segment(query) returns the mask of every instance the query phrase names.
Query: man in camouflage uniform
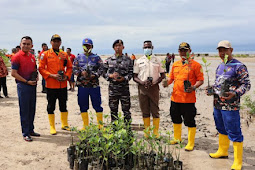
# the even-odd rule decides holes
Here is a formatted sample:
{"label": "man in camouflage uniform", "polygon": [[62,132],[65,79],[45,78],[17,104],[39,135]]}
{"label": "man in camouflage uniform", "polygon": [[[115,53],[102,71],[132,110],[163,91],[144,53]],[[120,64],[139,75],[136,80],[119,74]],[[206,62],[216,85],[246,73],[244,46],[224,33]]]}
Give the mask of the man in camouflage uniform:
{"label": "man in camouflage uniform", "polygon": [[103,64],[101,58],[97,55],[92,53],[93,43],[91,39],[87,38],[85,38],[82,43],[82,45],[84,49],[84,53],[82,54],[78,54],[78,56],[74,59],[73,66],[73,71],[76,76],[77,74],[77,80],[76,84],[78,87],[78,103],[80,107],[81,114],[83,121],[83,129],[84,131],[85,127],[89,125],[89,118],[87,110],[89,109],[89,96],[90,96],[93,108],[95,109],[97,117],[97,121],[99,125],[99,129],[100,128],[102,127],[103,115],[103,109],[101,106],[101,96],[99,82],[98,78],[99,78],[102,73],[103,69]]}
{"label": "man in camouflage uniform", "polygon": [[111,110],[111,120],[113,121],[117,119],[118,119],[118,107],[119,101],[121,102],[122,110],[124,114],[124,118],[126,122],[130,122],[131,120],[130,105],[131,107],[130,100],[129,82],[132,77],[133,71],[133,66],[132,61],[129,57],[125,56],[122,52],[124,48],[122,40],[119,39],[113,42],[113,49],[115,50],[115,54],[111,57],[107,58],[104,64],[104,73],[103,75],[106,80],[109,81],[109,106]]}

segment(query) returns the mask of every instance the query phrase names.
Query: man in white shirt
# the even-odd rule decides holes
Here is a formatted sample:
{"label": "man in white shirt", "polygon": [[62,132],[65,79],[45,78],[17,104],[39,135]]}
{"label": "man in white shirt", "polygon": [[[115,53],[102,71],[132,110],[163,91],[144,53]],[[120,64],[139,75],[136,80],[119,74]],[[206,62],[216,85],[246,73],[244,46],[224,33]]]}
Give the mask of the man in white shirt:
{"label": "man in white shirt", "polygon": [[[150,125],[150,116],[152,113],[153,120],[153,124],[154,128],[153,133],[157,138],[159,137],[159,133],[158,132],[160,119],[159,116],[159,85],[158,85],[165,77],[165,72],[163,68],[162,67],[161,60],[154,55],[152,54],[153,46],[152,47],[152,42],[148,40],[149,41],[144,41],[143,50],[144,48],[144,56],[135,61],[133,73],[134,73],[134,78],[133,76],[134,81],[138,83],[138,91],[140,107],[141,108],[144,124],[145,129],[147,129]],[[148,134],[145,134],[145,137],[148,137]]]}

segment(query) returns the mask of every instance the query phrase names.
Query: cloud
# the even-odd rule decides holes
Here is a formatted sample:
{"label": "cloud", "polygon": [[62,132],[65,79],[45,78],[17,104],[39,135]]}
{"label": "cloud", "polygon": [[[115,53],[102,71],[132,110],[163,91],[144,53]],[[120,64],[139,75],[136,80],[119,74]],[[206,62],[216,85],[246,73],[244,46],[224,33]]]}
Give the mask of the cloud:
{"label": "cloud", "polygon": [[218,0],[211,1],[195,0],[131,0],[127,1],[111,0],[106,1],[102,0],[93,1],[89,0],[45,0],[41,1],[27,0],[0,0],[1,12],[2,13],[0,17],[2,24],[0,35],[0,47],[10,49],[18,44],[22,36],[29,35],[34,39],[34,45],[36,49],[40,49],[41,42],[49,43],[51,35],[57,33],[61,35],[65,46],[73,47],[75,53],[81,50],[81,42],[83,38],[88,37],[93,38],[95,45],[95,50],[112,52],[111,46],[113,41],[119,38],[123,39],[127,50],[140,49],[144,40],[150,39],[153,41],[155,48],[175,48],[181,41],[188,41],[196,47],[211,46],[222,38],[231,40],[238,45],[253,43],[251,36],[255,27],[255,14],[252,7],[255,6],[255,1],[251,0],[242,1],[234,0],[228,0],[224,1]]}

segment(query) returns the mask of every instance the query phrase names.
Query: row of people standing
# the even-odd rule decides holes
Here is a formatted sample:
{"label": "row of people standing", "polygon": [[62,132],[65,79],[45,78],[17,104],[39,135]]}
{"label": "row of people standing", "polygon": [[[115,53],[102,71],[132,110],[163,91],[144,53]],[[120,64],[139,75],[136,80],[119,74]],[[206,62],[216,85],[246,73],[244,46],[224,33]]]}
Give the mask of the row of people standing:
{"label": "row of people standing", "polygon": [[[212,88],[213,92],[209,91],[209,87],[206,88],[207,95],[213,95],[214,99],[214,110],[213,114],[216,127],[219,133],[219,146],[217,152],[208,154],[212,158],[228,158],[228,152],[230,144],[230,140],[233,141],[234,155],[234,161],[230,169],[240,170],[242,169],[243,149],[243,138],[240,121],[240,98],[245,92],[249,90],[251,86],[249,78],[249,74],[246,66],[232,56],[233,49],[231,44],[228,40],[219,41],[217,48],[219,56],[222,61],[216,69],[216,78]],[[196,127],[195,121],[194,119],[196,114],[195,101],[195,91],[202,83],[202,67],[190,57],[187,59],[187,53],[191,53],[191,49],[188,43],[182,43],[179,47],[179,53],[182,59],[173,64],[167,85],[174,83],[171,99],[170,115],[173,121],[174,133],[174,139],[172,143],[176,143],[176,141],[181,141],[182,127],[182,118],[183,116],[185,126],[188,126],[188,143],[184,150],[190,151],[193,150],[195,141]],[[186,80],[187,72],[190,77],[191,88],[186,91],[190,93],[184,93],[183,82]],[[227,90],[224,92],[224,84],[228,86]],[[192,72],[188,72],[184,70],[189,70]],[[195,81],[196,78],[199,81]]]}
{"label": "row of people standing", "polygon": [[[119,100],[121,102],[124,115],[127,122],[131,121],[130,104],[130,95],[128,82],[133,77],[134,81],[138,83],[138,92],[145,128],[148,128],[150,124],[150,116],[153,115],[154,135],[159,136],[158,132],[160,117],[158,112],[159,92],[159,84],[165,77],[164,71],[160,60],[152,54],[153,48],[151,41],[145,41],[143,46],[144,52],[144,56],[135,61],[134,68],[130,58],[121,53],[124,48],[124,44],[122,40],[117,40],[113,43],[114,55],[110,57],[103,63],[100,57],[92,53],[93,43],[91,39],[87,38],[83,40],[84,54],[78,55],[74,62],[73,72],[78,76],[77,80],[78,88],[78,100],[84,125],[84,129],[88,124],[88,96],[91,96],[92,104],[97,113],[97,118],[98,122],[103,121],[100,87],[98,85],[98,78],[101,74],[105,79],[109,81],[109,104],[111,111],[112,121],[117,118]],[[219,140],[219,148],[217,152],[209,155],[213,158],[228,157],[228,152],[229,142],[226,138],[234,141],[234,160],[233,169],[239,169],[242,165],[242,143],[243,139],[240,126],[240,117],[239,112],[240,96],[250,89],[249,75],[246,67],[240,62],[234,59],[231,54],[233,50],[229,42],[220,42],[218,45],[219,54],[222,60],[225,54],[229,55],[227,75],[223,64],[218,67],[214,89],[215,104],[214,115],[217,130],[221,133]],[[195,90],[203,84],[203,71],[201,65],[191,58],[187,58],[187,53],[192,52],[189,43],[181,43],[179,46],[179,53],[182,59],[173,64],[167,85],[174,82],[173,93],[172,91],[170,112],[171,118],[174,124],[174,139],[171,144],[174,144],[181,140],[182,121],[188,128],[188,143],[184,149],[188,151],[192,151],[195,144],[196,125],[195,120],[196,112],[195,101],[196,103]],[[47,108],[49,118],[51,134],[56,134],[54,113],[56,101],[58,98],[61,112],[61,128],[65,130],[70,130],[68,123],[68,112],[66,107],[67,97],[67,80],[70,79],[72,72],[72,63],[67,54],[59,49],[61,42],[61,37],[58,35],[53,35],[51,39],[52,48],[41,55],[39,70],[46,81],[48,103]],[[28,52],[32,45],[32,39],[24,36],[21,40],[22,51],[15,55],[12,65],[12,75],[16,78],[18,90],[22,130],[25,141],[32,141],[31,136],[39,136],[39,134],[34,132],[33,120],[35,111],[36,83],[37,80],[31,80],[31,76],[35,69],[35,60],[32,55]],[[220,88],[219,79],[225,77],[234,83],[229,92],[224,96],[219,97],[218,92]],[[185,91],[183,83],[189,74],[191,86]],[[230,126],[233,119],[236,125],[233,127]]]}
{"label": "row of people standing", "polygon": [[[8,69],[5,64],[3,59],[1,55],[0,57],[0,98],[4,98],[1,95],[1,89],[3,89],[3,93],[6,98],[9,98],[8,94],[7,85],[7,81]],[[16,48],[12,48],[12,53],[10,54],[5,54],[5,56],[9,58],[9,61],[11,61],[11,59],[16,53],[20,51],[20,46],[16,46]]]}
{"label": "row of people standing", "polygon": [[170,69],[171,61],[173,64],[175,59],[175,55],[173,52],[172,54],[168,53],[166,55],[165,61],[166,73],[169,73]]}

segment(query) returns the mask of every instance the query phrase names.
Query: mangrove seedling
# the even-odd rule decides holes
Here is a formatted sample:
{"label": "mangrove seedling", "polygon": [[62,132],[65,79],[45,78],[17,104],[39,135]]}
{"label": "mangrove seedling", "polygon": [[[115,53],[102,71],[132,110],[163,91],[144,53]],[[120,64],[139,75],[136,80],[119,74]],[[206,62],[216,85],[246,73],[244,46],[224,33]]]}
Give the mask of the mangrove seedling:
{"label": "mangrove seedling", "polygon": [[184,80],[184,91],[187,92],[188,92],[188,88],[192,87],[191,86],[191,82],[189,80],[189,73],[191,69],[191,61],[189,52],[187,52],[186,55],[185,63],[188,65],[188,73],[187,80]]}
{"label": "mangrove seedling", "polygon": [[182,169],[182,161],[180,161],[180,149],[184,147],[183,142],[184,140],[180,141],[178,141],[178,145],[176,146],[175,151],[176,161],[174,161],[175,168],[178,169]]}
{"label": "mangrove seedling", "polygon": [[227,79],[224,78],[225,73],[226,75],[227,69],[228,55],[225,54],[223,61],[224,65],[224,70],[223,77],[222,81],[221,86],[220,96],[226,96],[226,93],[224,92],[229,92],[229,86],[230,86],[227,80]]}
{"label": "mangrove seedling", "polygon": [[214,91],[213,92],[213,88],[214,87],[210,86],[210,80],[208,67],[212,64],[211,63],[207,63],[209,62],[204,58],[206,57],[202,57],[202,60],[204,64],[201,65],[205,67],[205,71],[207,75],[208,81],[207,91],[208,95],[213,95]]}

